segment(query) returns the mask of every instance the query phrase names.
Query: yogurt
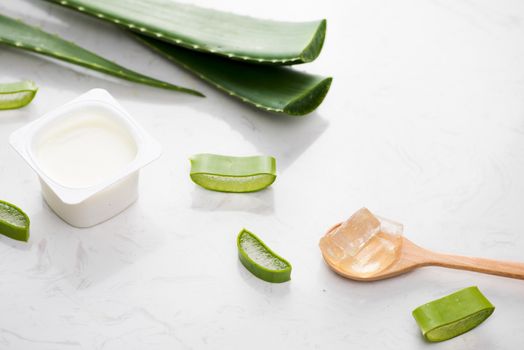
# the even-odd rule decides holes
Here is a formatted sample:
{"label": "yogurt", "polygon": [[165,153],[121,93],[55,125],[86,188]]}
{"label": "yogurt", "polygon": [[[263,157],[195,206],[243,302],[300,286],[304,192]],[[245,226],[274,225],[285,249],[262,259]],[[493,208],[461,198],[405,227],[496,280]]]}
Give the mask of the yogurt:
{"label": "yogurt", "polygon": [[10,143],[36,172],[40,179],[43,197],[54,212],[65,221],[76,227],[89,227],[104,221],[121,212],[138,198],[138,182],[140,169],[161,155],[161,146],[141,128],[107,91],[100,89],[94,89],[12,133]]}
{"label": "yogurt", "polygon": [[118,175],[137,155],[137,146],[134,140],[127,130],[114,120],[107,116],[107,112],[99,108],[94,109],[75,111],[65,120],[44,130],[35,143],[35,153],[37,162],[43,171],[53,180],[66,187],[77,188],[83,188],[99,184],[105,179]]}

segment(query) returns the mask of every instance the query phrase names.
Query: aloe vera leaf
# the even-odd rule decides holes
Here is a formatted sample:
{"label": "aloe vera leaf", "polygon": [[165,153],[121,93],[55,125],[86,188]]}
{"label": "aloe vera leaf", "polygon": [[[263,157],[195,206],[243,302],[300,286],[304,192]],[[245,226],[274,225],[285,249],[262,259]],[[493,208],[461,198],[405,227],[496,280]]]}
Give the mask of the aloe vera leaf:
{"label": "aloe vera leaf", "polygon": [[240,193],[260,191],[271,185],[276,180],[276,161],[274,157],[268,156],[258,156],[238,157],[213,154],[197,154],[190,157],[191,165],[190,178],[197,184],[209,190],[225,192],[233,192]]}
{"label": "aloe vera leaf", "polygon": [[283,113],[291,115],[304,115],[313,111],[321,104],[330,87],[332,78],[308,74],[285,67],[280,67],[265,65],[256,65],[227,59],[219,56],[199,53],[142,35],[135,35],[138,39],[170,60],[183,67],[226,93],[258,108],[273,112]]}
{"label": "aloe vera leaf", "polygon": [[283,22],[266,20],[203,8],[192,5],[177,3],[170,0],[46,0],[117,24],[131,30],[194,50],[227,56],[228,58],[266,64],[295,64],[313,61],[320,53],[325,38],[326,20],[306,22]]}
{"label": "aloe vera leaf", "polygon": [[29,104],[33,99],[38,89],[34,82],[30,81],[19,81],[21,82],[7,83],[0,84],[0,110],[15,109],[23,107]]}
{"label": "aloe vera leaf", "polygon": [[291,275],[292,267],[290,263],[272,251],[261,239],[251,232],[243,228],[237,236],[237,244],[239,260],[253,275],[265,281],[273,283],[281,283],[291,280]]}
{"label": "aloe vera leaf", "polygon": [[203,96],[200,92],[190,89],[170,84],[138,73],[123,67],[61,38],[55,35],[48,33],[17,20],[1,15],[0,16],[0,43],[48,56],[71,63],[131,81],[157,87],[186,93],[199,96]]}
{"label": "aloe vera leaf", "polygon": [[11,238],[19,241],[23,241],[27,242],[29,238],[30,232],[30,220],[26,213],[16,206],[10,203],[0,200],[0,234]]}
{"label": "aloe vera leaf", "polygon": [[434,342],[447,340],[462,334],[476,327],[490,316],[496,308],[491,303],[480,291],[477,286],[472,286],[420,306],[413,310],[412,314],[420,328],[424,337],[430,342]]}

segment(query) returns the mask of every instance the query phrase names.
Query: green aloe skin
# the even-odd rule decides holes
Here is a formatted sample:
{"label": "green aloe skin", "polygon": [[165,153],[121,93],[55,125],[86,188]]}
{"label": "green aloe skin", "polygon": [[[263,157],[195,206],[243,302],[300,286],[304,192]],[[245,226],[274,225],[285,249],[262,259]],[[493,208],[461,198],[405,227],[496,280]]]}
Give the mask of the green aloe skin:
{"label": "green aloe skin", "polygon": [[313,111],[321,104],[329,90],[333,78],[309,74],[284,67],[252,64],[230,60],[219,56],[205,54],[183,48],[141,35],[136,35],[138,39],[151,48],[176,64],[181,66],[212,85],[232,96],[257,108],[273,112],[299,116],[307,114]]}
{"label": "green aloe skin", "polygon": [[275,253],[269,248],[254,234],[243,228],[237,237],[237,244],[239,260],[253,275],[265,281],[273,283],[281,283],[291,280],[291,272],[292,268],[290,263]]}
{"label": "green aloe skin", "polygon": [[19,81],[21,82],[7,83],[0,83],[0,110],[12,109],[16,109],[21,108],[29,104],[33,99],[37,93],[38,89],[35,83],[31,81]]}
{"label": "green aloe skin", "polygon": [[30,222],[29,218],[21,209],[10,203],[0,200],[0,234],[4,235],[11,238],[15,240],[27,242],[29,240]]}
{"label": "green aloe skin", "polygon": [[191,165],[190,176],[193,182],[209,190],[224,192],[231,192],[242,193],[259,191],[271,185],[276,180],[276,162],[275,158],[268,156],[260,156],[238,157],[213,154],[195,154],[190,159]]}
{"label": "green aloe skin", "polygon": [[104,73],[127,80],[160,88],[178,91],[199,96],[203,96],[200,92],[161,81],[138,73],[123,67],[76,45],[57,36],[28,25],[20,21],[1,15],[0,16],[0,44],[9,45],[13,47],[34,52]]}
{"label": "green aloe skin", "polygon": [[170,43],[198,51],[224,56],[231,59],[255,63],[272,64],[295,64],[313,61],[320,53],[325,39],[326,21],[322,20],[307,22],[283,22],[254,18],[175,2],[171,0],[45,0],[116,24],[130,30]]}
{"label": "green aloe skin", "polygon": [[462,334],[476,327],[491,315],[495,308],[491,303],[480,291],[477,287],[469,287],[423,305],[415,309],[412,313],[421,330],[424,337],[431,342],[435,342],[447,340]]}

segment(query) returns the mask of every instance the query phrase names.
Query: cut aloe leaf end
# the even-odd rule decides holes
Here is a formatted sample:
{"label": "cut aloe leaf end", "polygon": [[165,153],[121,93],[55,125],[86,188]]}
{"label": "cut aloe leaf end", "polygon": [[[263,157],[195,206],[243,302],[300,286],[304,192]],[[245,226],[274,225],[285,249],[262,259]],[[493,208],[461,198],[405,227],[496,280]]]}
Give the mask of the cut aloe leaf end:
{"label": "cut aloe leaf end", "polygon": [[291,280],[291,264],[268,248],[256,235],[246,229],[242,229],[237,238],[237,243],[239,259],[244,266],[255,276],[265,281],[275,283],[281,283]]}
{"label": "cut aloe leaf end", "polygon": [[0,234],[4,235],[11,238],[19,241],[23,241],[27,242],[29,238],[30,222],[29,218],[21,209],[10,203],[0,200]]}
{"label": "cut aloe leaf end", "polygon": [[306,47],[300,56],[300,63],[305,63],[314,61],[319,55],[323,46],[325,40],[327,24],[327,20],[325,19],[318,22],[317,29],[311,40],[310,44]]}
{"label": "cut aloe leaf end", "polygon": [[329,90],[332,81],[332,77],[324,77],[301,72],[285,67],[278,67],[263,65],[257,65],[230,60],[219,56],[205,54],[193,51],[142,35],[135,35],[139,40],[168,59],[188,70],[217,88],[244,102],[266,111],[299,116],[307,114],[315,110],[323,101]]}
{"label": "cut aloe leaf end", "polygon": [[310,75],[309,87],[304,90],[303,93],[297,96],[282,108],[282,113],[290,115],[300,116],[308,114],[312,112],[322,103],[330,88],[332,81],[332,77],[319,77]]}
{"label": "cut aloe leaf end", "polygon": [[193,182],[209,190],[224,192],[232,192],[241,193],[259,191],[271,185],[276,180],[276,159],[270,156],[260,156],[238,157],[210,154],[196,154],[190,158],[191,164],[190,176]]}
{"label": "cut aloe leaf end", "polygon": [[437,342],[447,340],[462,334],[476,327],[491,315],[495,308],[477,287],[469,287],[423,305],[415,309],[412,313],[421,330],[424,337],[431,342]]}
{"label": "cut aloe leaf end", "polygon": [[38,89],[34,82],[30,81],[20,81],[22,82],[6,83],[0,84],[0,110],[14,109],[21,108],[29,104],[33,99],[37,93]]}
{"label": "cut aloe leaf end", "polygon": [[253,18],[177,2],[170,0],[46,0],[113,23],[136,32],[193,50],[219,55],[232,59],[255,63],[283,65],[281,64],[295,64],[313,61],[320,53],[325,38],[326,20],[306,22],[283,22]]}
{"label": "cut aloe leaf end", "polygon": [[1,15],[0,16],[0,44],[5,44],[13,47],[30,51],[98,71],[127,80],[155,87],[178,91],[199,96],[203,96],[200,92],[168,83],[143,75],[123,67],[78,46],[55,35],[48,33],[17,20]]}

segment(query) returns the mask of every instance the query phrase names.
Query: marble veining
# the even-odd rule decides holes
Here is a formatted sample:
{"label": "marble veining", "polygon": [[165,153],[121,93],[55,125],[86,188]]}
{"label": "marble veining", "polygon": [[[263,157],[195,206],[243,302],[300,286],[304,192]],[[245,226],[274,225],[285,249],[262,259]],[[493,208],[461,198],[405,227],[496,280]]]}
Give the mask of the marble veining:
{"label": "marble veining", "polygon": [[[0,198],[18,204],[32,217],[31,241],[26,245],[0,236],[0,350],[51,350],[70,349],[125,350],[204,349],[306,349],[417,350],[427,348],[410,313],[418,305],[466,286],[477,285],[498,309],[480,328],[445,343],[430,345],[434,350],[465,350],[517,349],[524,341],[524,282],[438,268],[425,268],[398,278],[375,283],[358,283],[339,278],[323,264],[317,242],[331,225],[342,220],[362,206],[405,224],[405,236],[431,250],[509,260],[523,260],[524,146],[524,2],[504,0],[346,1],[331,0],[316,2],[267,0],[263,2],[195,0],[196,4],[268,18],[295,20],[328,19],[327,41],[318,61],[296,68],[334,77],[332,88],[323,105],[307,118],[289,118],[263,113],[226,96],[148,50],[112,25],[39,0],[2,0],[0,12],[51,31],[129,67],[164,80],[204,91],[206,100],[127,82],[5,47],[0,47],[1,80],[34,79],[41,89],[31,105],[21,110],[0,112]],[[93,87],[107,88],[164,148],[164,155],[141,173],[139,201],[115,218],[89,229],[76,229],[61,221],[42,200],[37,177],[7,144],[9,133]],[[238,155],[271,154],[277,158],[278,179],[267,191],[242,195],[207,192],[189,181],[189,155],[204,152]],[[293,264],[292,281],[274,286],[255,278],[238,262],[235,237],[245,226]]]}

